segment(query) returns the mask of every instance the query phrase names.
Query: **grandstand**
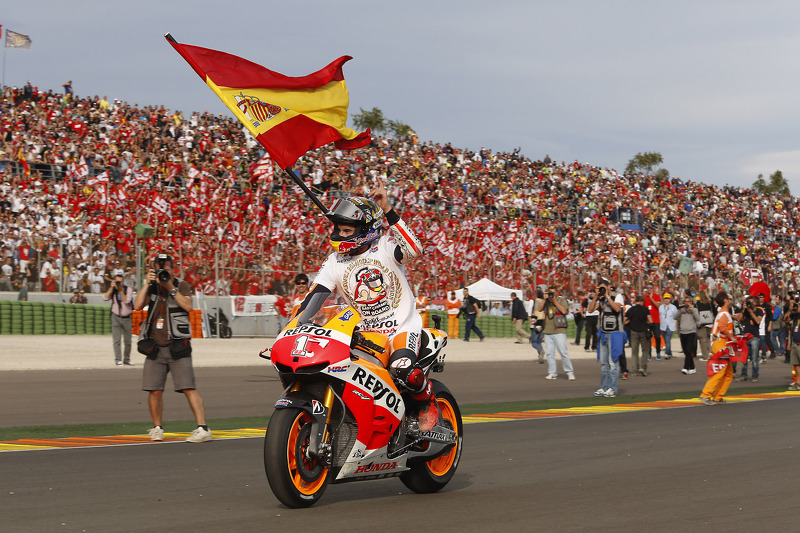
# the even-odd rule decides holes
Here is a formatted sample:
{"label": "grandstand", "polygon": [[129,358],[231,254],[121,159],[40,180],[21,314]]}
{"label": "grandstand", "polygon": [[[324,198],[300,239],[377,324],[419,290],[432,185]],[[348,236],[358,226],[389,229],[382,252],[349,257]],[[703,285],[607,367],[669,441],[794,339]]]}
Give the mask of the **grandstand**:
{"label": "grandstand", "polygon": [[[113,274],[120,270],[135,284],[137,246],[176,255],[187,280],[203,294],[291,294],[294,273],[315,271],[330,251],[327,242],[328,223],[313,206],[265,157],[263,150],[233,118],[193,112],[188,118],[159,106],[142,107],[98,97],[68,98],[54,91],[5,89],[2,102],[0,160],[0,246],[15,272],[1,289],[70,293],[76,286],[100,294]],[[364,194],[377,177],[385,180],[394,204],[425,244],[429,257],[411,266],[411,283],[437,301],[448,291],[485,277],[528,294],[534,284],[557,283],[569,294],[591,286],[598,275],[607,275],[634,292],[649,281],[667,290],[727,287],[735,292],[747,286],[742,274],[755,272],[780,295],[797,288],[799,198],[765,196],[748,189],[639,175],[629,175],[583,163],[531,159],[518,152],[473,151],[414,138],[378,138],[366,148],[346,153],[328,147],[307,154],[296,168],[327,204],[340,195]],[[138,241],[133,228],[138,224],[153,226],[154,234]]]}

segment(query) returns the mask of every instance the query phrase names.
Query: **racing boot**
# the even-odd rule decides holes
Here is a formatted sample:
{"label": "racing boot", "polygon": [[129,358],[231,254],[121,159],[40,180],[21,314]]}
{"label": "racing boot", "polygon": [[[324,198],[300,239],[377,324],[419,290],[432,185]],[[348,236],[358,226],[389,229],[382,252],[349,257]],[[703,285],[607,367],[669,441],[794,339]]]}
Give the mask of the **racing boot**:
{"label": "racing boot", "polygon": [[420,369],[416,368],[409,374],[407,382],[410,387],[412,399],[416,401],[419,408],[418,422],[420,431],[424,432],[432,430],[438,423],[440,416],[440,411],[433,390],[432,382],[428,379]]}

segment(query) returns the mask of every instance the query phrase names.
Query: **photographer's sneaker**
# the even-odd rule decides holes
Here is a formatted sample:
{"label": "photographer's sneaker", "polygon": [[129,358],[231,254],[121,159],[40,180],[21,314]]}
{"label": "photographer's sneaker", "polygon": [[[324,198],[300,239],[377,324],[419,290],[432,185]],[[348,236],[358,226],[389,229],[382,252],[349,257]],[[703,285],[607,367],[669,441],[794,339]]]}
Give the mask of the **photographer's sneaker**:
{"label": "photographer's sneaker", "polygon": [[616,397],[616,393],[613,388],[609,388],[604,392],[603,396],[607,398],[612,398]]}
{"label": "photographer's sneaker", "polygon": [[163,429],[160,427],[154,427],[148,430],[148,434],[150,435],[151,441],[162,441],[164,440],[163,435]]}
{"label": "photographer's sneaker", "polygon": [[201,427],[197,427],[186,440],[187,442],[198,443],[204,442],[212,440],[212,435],[210,431]]}
{"label": "photographer's sneaker", "polygon": [[594,392],[593,395],[596,397],[600,397],[605,395],[606,390],[602,388],[600,388]]}

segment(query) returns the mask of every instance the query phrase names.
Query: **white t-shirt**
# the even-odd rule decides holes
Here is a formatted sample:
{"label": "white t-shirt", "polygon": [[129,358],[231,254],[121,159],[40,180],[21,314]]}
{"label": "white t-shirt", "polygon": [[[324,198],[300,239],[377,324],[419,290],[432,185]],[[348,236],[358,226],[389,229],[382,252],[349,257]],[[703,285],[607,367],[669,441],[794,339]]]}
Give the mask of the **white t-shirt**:
{"label": "white t-shirt", "polygon": [[397,245],[392,235],[383,235],[363,254],[356,256],[344,256],[337,253],[330,255],[322,265],[314,282],[334,292],[334,290],[359,312],[362,318],[361,324],[365,327],[390,335],[402,329],[421,328],[421,317],[416,311],[414,295],[406,278],[404,266],[396,261],[394,251]]}

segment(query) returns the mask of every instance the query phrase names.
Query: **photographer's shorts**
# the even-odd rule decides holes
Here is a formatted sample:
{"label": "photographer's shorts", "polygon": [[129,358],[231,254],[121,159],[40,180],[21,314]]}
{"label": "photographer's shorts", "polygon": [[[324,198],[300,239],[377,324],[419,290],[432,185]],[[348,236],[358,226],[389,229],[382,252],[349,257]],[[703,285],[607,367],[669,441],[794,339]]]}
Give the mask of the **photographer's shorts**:
{"label": "photographer's shorts", "polygon": [[792,366],[796,366],[800,365],[800,344],[795,344],[793,343],[791,348],[790,355],[790,363]]}
{"label": "photographer's shorts", "polygon": [[171,356],[169,345],[165,347],[159,347],[158,356],[154,359],[145,359],[143,375],[143,384],[142,389],[145,391],[164,390],[168,372],[172,374],[173,385],[176,392],[180,392],[186,389],[196,389],[192,361],[192,357],[186,357],[175,359]]}

